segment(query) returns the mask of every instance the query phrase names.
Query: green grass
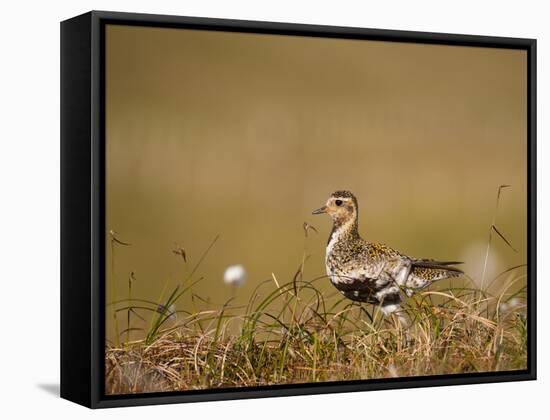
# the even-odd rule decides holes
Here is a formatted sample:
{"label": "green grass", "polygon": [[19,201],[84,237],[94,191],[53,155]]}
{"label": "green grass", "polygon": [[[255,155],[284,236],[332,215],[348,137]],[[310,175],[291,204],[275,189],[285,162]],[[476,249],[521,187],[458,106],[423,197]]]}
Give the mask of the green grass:
{"label": "green grass", "polygon": [[106,394],[116,394],[347,380],[525,369],[527,352],[527,328],[525,312],[525,287],[515,288],[513,293],[507,292],[526,278],[517,274],[508,280],[509,287],[495,297],[476,289],[465,287],[425,291],[408,300],[403,309],[411,325],[405,329],[395,316],[384,318],[377,307],[355,304],[334,294],[325,298],[316,285],[326,277],[304,282],[297,274],[293,280],[281,285],[276,281],[265,281],[258,286],[245,307],[233,307],[230,300],[220,309],[198,310],[192,313],[178,311],[177,315],[166,308],[191,288],[192,279],[174,289],[163,305],[141,300],[119,302],[118,311],[143,311],[153,313],[151,326],[144,339],[116,345],[108,345],[106,349]]}
{"label": "green grass", "polygon": [[[524,265],[512,267],[492,279],[485,279],[493,232],[516,251],[495,225],[495,217],[490,227],[484,268],[481,280],[482,289],[476,287],[474,281],[465,277],[446,289],[439,283],[405,301],[401,314],[384,317],[377,306],[354,304],[335,291],[325,297],[318,285],[329,280],[325,276],[305,281],[304,268],[308,258],[305,246],[300,266],[290,281],[281,285],[275,275],[258,285],[244,306],[232,306],[232,298],[219,308],[212,308],[208,301],[195,294],[192,289],[202,278],[195,279],[196,271],[217,241],[217,236],[200,257],[186,278],[158,302],[132,297],[133,272],[129,277],[127,298],[109,303],[107,311],[112,317],[116,338],[106,346],[106,394],[118,394],[333,381],[497,371],[523,370],[527,367],[526,275]],[[117,238],[111,231],[111,290],[114,291],[114,254],[116,246],[131,246]],[[184,296],[190,296],[192,304],[190,311],[174,311],[176,303]],[[119,331],[120,313],[126,315],[126,330]],[[502,189],[509,186],[499,186],[494,210],[496,214]],[[130,332],[143,334],[143,339],[130,341]],[[145,329],[133,327],[132,320],[149,326]],[[176,253],[186,259],[185,250]],[[307,238],[308,228],[304,223],[304,233]],[[400,323],[398,316],[408,321]]]}

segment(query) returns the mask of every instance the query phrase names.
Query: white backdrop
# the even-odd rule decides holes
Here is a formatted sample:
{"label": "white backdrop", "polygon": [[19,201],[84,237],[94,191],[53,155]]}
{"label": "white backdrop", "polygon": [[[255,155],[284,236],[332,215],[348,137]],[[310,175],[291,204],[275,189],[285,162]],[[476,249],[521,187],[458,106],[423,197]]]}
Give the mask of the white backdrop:
{"label": "white backdrop", "polygon": [[[0,145],[0,180],[2,193],[0,243],[0,312],[0,417],[5,418],[133,418],[253,418],[272,419],[305,417],[314,418],[392,418],[403,416],[409,419],[518,418],[547,408],[550,389],[548,351],[549,310],[542,298],[549,293],[550,269],[544,264],[549,252],[547,241],[550,207],[547,185],[550,175],[545,164],[548,160],[548,109],[550,64],[548,59],[550,36],[549,14],[544,1],[464,0],[453,3],[440,1],[315,1],[279,0],[275,1],[215,0],[144,1],[99,0],[72,2],[3,2],[1,31],[0,98],[3,106]],[[57,397],[59,385],[59,46],[59,21],[93,9],[348,26],[538,38],[538,93],[539,203],[538,208],[539,262],[539,381],[532,382],[252,400],[90,411]]]}

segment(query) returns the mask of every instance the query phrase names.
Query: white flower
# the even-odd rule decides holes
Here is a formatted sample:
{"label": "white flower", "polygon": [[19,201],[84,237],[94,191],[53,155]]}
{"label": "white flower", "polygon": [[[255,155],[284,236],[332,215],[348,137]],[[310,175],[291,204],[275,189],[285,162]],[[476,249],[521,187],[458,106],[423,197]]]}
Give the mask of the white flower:
{"label": "white flower", "polygon": [[396,366],[392,363],[388,366],[388,370],[390,377],[399,377],[399,375]]}
{"label": "white flower", "polygon": [[157,311],[161,314],[163,314],[167,319],[171,321],[175,321],[177,318],[177,309],[175,304],[170,305],[170,307],[166,308],[165,305],[161,304],[159,305],[158,306]]}
{"label": "white flower", "polygon": [[517,309],[521,306],[521,300],[516,297],[514,297],[507,302],[501,303],[499,306],[500,312],[503,313],[510,312]]}
{"label": "white flower", "polygon": [[172,321],[176,321],[177,317],[177,309],[175,304],[172,304],[168,309],[168,319]]}
{"label": "white flower", "polygon": [[239,265],[233,265],[226,268],[224,275],[224,282],[229,285],[235,287],[239,287],[245,282],[246,278],[246,271],[242,265],[238,264]]}
{"label": "white flower", "polygon": [[520,306],[521,304],[521,302],[519,298],[515,297],[509,301],[510,308],[516,308]]}

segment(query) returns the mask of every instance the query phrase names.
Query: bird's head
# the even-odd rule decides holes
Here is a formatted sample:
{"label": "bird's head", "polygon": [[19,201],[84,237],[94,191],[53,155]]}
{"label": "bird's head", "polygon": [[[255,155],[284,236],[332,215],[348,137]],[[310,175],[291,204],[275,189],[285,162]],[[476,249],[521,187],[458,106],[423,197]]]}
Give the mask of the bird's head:
{"label": "bird's head", "polygon": [[326,213],[330,215],[333,221],[342,224],[346,223],[348,221],[357,219],[358,211],[358,205],[356,197],[349,191],[342,190],[332,193],[324,206],[312,212],[312,215]]}

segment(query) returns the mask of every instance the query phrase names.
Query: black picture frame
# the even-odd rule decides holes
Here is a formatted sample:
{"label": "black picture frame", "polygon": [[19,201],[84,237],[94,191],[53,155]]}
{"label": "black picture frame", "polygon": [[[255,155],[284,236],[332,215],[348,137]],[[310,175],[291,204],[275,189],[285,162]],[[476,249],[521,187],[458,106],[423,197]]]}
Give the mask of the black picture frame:
{"label": "black picture frame", "polygon": [[[188,402],[344,392],[529,380],[536,379],[536,53],[536,39],[526,39],[340,27],[125,13],[94,11],[61,22],[61,397],[92,408]],[[105,194],[105,24],[114,24],[270,34],[469,46],[526,50],[528,59],[527,111],[528,115],[528,319],[528,368],[522,371],[496,372],[306,384],[145,394],[108,396],[104,394],[105,280],[104,276],[105,256],[105,216],[104,212]]]}

